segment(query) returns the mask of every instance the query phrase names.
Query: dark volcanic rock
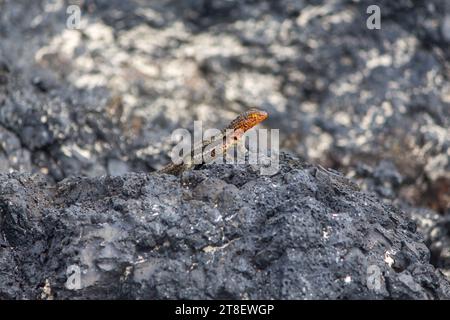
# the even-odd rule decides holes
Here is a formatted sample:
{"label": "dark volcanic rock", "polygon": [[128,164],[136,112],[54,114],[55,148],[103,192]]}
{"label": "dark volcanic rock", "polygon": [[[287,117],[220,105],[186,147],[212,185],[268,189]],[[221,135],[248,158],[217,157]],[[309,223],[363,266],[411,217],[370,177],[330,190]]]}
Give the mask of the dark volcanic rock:
{"label": "dark volcanic rock", "polygon": [[[141,299],[182,298],[188,299],[211,298],[260,299],[387,298],[441,299],[450,297],[450,286],[443,276],[429,264],[430,254],[420,235],[415,232],[415,225],[405,213],[380,202],[378,198],[360,192],[357,186],[339,174],[312,166],[282,154],[280,172],[273,176],[260,176],[254,167],[209,165],[176,177],[170,175],[129,173],[122,176],[91,178],[67,178],[53,187],[47,186],[40,177],[23,174],[5,174],[0,176],[0,223],[1,227],[0,282],[0,298],[118,298]],[[66,284],[68,268],[79,268],[81,282],[77,290],[69,290]]]}

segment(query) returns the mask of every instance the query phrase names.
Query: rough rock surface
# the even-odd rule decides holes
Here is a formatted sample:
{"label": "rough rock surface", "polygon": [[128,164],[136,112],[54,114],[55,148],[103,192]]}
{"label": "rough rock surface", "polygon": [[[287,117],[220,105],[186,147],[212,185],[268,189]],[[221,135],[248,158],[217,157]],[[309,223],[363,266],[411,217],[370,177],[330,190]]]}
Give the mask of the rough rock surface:
{"label": "rough rock surface", "polygon": [[[182,298],[187,299],[207,298],[262,299],[351,299],[370,298],[439,299],[450,298],[450,284],[429,262],[429,252],[420,235],[415,232],[415,225],[406,214],[358,190],[357,186],[341,175],[312,166],[286,155],[282,155],[280,172],[272,177],[259,175],[257,168],[248,166],[210,165],[186,173],[181,177],[159,174],[144,174],[130,173],[119,177],[81,178],[67,178],[53,187],[47,185],[41,177],[24,174],[4,174],[0,176],[0,215],[2,242],[0,298],[119,298],[142,299]],[[68,290],[65,286],[67,269],[73,265],[81,267],[80,290]]]}

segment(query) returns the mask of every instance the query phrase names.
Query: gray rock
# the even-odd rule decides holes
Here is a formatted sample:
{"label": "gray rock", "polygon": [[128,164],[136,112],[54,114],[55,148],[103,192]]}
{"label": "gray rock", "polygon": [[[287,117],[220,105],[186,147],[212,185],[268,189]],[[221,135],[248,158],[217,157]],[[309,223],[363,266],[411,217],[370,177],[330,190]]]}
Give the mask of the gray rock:
{"label": "gray rock", "polygon": [[[356,186],[342,176],[314,167],[282,153],[280,173],[271,177],[257,175],[247,166],[208,165],[192,171],[181,179],[168,175],[130,173],[122,176],[90,178],[67,178],[53,187],[46,185],[41,177],[18,173],[0,175],[0,234],[5,240],[0,256],[0,275],[9,281],[0,282],[0,296],[7,298],[67,298],[186,299],[380,299],[391,298],[414,299],[450,299],[450,284],[429,262],[430,256],[421,236],[415,232],[407,215],[391,206],[380,203],[379,199],[359,191]],[[80,281],[68,285],[68,270],[74,270]],[[233,179],[238,174],[239,182]]]}

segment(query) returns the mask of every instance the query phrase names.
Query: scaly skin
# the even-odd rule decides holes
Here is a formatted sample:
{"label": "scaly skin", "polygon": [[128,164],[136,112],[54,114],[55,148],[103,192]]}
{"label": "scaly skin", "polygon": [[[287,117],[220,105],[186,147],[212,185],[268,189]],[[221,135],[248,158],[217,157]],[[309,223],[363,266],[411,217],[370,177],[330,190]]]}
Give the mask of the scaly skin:
{"label": "scaly skin", "polygon": [[199,164],[209,163],[223,155],[229,147],[235,145],[244,134],[244,133],[263,121],[268,117],[267,112],[254,108],[242,113],[235,119],[218,135],[211,138],[192,148],[191,153],[185,156],[181,163],[172,163],[159,170],[160,173],[166,173],[175,175],[179,175],[183,172],[190,169]]}

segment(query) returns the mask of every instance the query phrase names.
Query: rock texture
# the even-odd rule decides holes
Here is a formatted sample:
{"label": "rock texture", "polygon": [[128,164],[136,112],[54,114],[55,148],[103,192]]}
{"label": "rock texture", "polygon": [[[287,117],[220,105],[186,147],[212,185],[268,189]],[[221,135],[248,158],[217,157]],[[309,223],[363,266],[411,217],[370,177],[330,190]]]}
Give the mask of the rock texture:
{"label": "rock texture", "polygon": [[[119,177],[69,178],[50,188],[40,177],[23,174],[0,175],[1,232],[4,238],[2,245],[0,294],[1,298],[100,298],[155,299],[171,298],[196,299],[355,299],[368,298],[437,299],[450,298],[450,284],[429,262],[430,254],[421,237],[415,231],[415,224],[402,212],[391,206],[380,203],[379,199],[360,192],[355,184],[333,171],[328,171],[309,165],[289,156],[282,155],[280,172],[272,177],[260,176],[254,167],[211,165],[185,173],[181,178],[163,174],[127,174]],[[67,271],[70,266],[78,266],[81,272],[80,287],[73,291],[66,288]]]}

